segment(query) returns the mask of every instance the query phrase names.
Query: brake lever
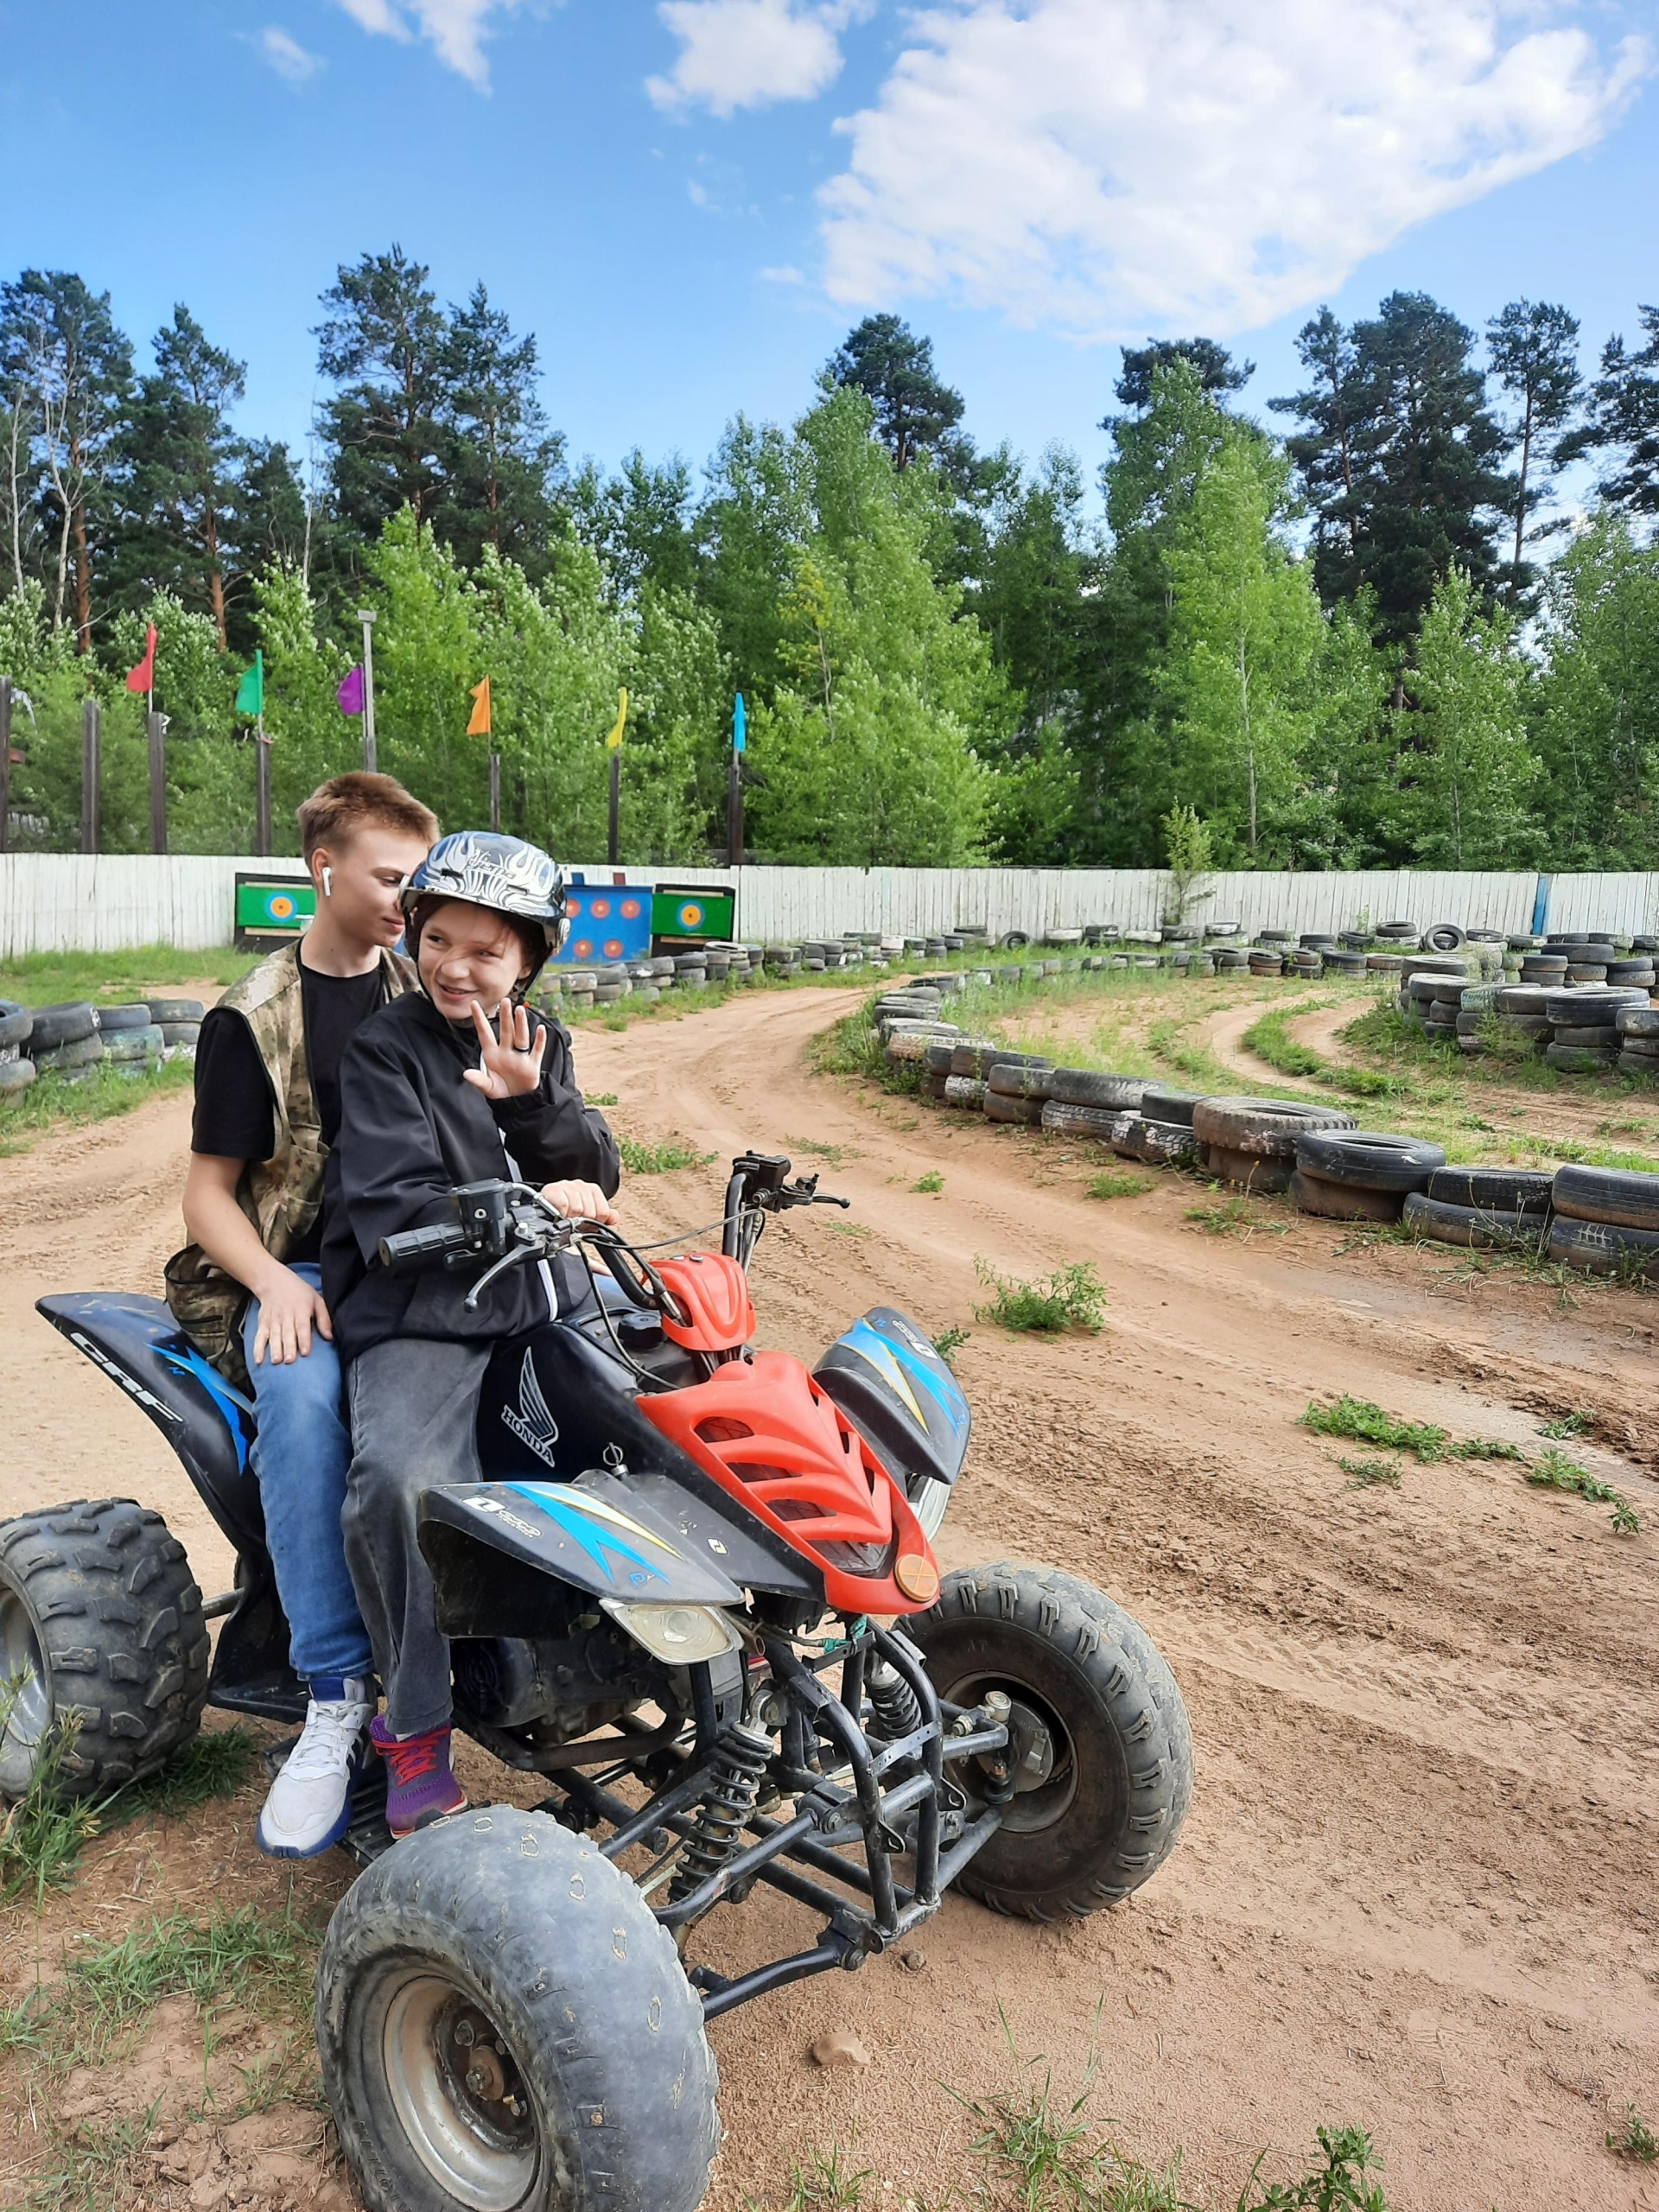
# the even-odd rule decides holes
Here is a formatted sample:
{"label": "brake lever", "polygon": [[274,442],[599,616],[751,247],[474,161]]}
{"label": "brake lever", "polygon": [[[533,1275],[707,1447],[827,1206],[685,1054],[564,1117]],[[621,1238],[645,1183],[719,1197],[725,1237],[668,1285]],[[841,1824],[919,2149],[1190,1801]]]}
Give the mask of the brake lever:
{"label": "brake lever", "polygon": [[511,1250],[493,1264],[472,1287],[464,1301],[464,1310],[470,1313],[476,1310],[484,1290],[511,1268],[541,1256],[537,1245],[528,1244]]}

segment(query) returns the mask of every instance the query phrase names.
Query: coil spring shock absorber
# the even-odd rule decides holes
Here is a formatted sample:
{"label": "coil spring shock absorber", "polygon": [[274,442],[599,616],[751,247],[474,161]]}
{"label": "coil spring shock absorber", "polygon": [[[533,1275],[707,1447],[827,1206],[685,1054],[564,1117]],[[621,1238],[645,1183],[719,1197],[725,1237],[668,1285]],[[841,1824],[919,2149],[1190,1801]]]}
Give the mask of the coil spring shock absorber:
{"label": "coil spring shock absorber", "polygon": [[923,1716],[918,1699],[898,1671],[885,1661],[877,1658],[867,1675],[867,1688],[874,1726],[872,1732],[889,1743],[898,1741],[922,1727]]}
{"label": "coil spring shock absorber", "polygon": [[745,1826],[756,1804],[759,1786],[773,1751],[772,1738],[756,1729],[738,1724],[721,1736],[715,1751],[715,1774],[696,1813],[695,1828],[687,1841],[670,1891],[671,1901],[679,1903],[737,1854]]}

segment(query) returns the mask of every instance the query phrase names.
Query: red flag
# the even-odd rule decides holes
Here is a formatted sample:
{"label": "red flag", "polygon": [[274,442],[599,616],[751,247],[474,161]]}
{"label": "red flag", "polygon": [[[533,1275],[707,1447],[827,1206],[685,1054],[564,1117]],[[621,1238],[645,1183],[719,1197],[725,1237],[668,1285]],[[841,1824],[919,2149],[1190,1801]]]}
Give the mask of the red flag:
{"label": "red flag", "polygon": [[147,629],[144,655],[126,677],[126,688],[130,693],[148,693],[153,690],[155,661],[157,637],[156,626],[152,623]]}

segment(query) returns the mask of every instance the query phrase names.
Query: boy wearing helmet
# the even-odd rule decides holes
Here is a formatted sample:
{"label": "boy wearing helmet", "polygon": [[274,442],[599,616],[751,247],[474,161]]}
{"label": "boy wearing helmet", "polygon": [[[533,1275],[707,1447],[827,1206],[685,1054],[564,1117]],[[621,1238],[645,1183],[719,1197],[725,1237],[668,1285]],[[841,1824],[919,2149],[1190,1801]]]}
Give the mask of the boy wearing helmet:
{"label": "boy wearing helmet", "polygon": [[353,1449],[343,1523],[346,1552],[387,1700],[371,1732],[389,1768],[388,1823],[401,1834],[465,1804],[450,1765],[450,1672],[448,1641],[438,1631],[432,1582],[416,1541],[416,1507],[424,1488],[480,1480],[474,1428],[480,1391],[496,1342],[532,1331],[550,1317],[542,1272],[511,1270],[467,1313],[469,1277],[441,1270],[411,1277],[390,1274],[375,1256],[384,1236],[454,1219],[448,1192],[457,1185],[505,1176],[543,1185],[548,1199],[568,1213],[609,1222],[620,1174],[618,1147],[601,1115],[586,1107],[575,1081],[569,1037],[561,1025],[531,1016],[522,999],[565,931],[563,877],[546,854],[517,838],[465,832],[440,841],[403,892],[421,988],[385,1007],[359,1030],[341,1065],[341,1137],[329,1160],[322,1281],[347,1380]]}

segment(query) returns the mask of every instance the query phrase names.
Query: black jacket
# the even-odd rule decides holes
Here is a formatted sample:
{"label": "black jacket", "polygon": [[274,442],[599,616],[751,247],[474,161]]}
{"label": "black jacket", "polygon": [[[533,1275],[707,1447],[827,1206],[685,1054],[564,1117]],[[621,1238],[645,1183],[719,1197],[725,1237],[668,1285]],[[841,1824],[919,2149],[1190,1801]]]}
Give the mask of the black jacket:
{"label": "black jacket", "polygon": [[457,1032],[418,991],[384,1006],[359,1027],[340,1064],[340,1130],[326,1173],[321,1283],[341,1358],[350,1360],[389,1338],[493,1338],[520,1333],[548,1318],[540,1271],[533,1266],[511,1270],[486,1291],[475,1313],[466,1313],[463,1300],[482,1268],[393,1277],[378,1263],[377,1243],[385,1235],[454,1219],[446,1193],[455,1185],[512,1174],[531,1184],[569,1179],[594,1182],[612,1195],[620,1181],[618,1145],[601,1114],[586,1107],[574,1081],[570,1040],[562,1024],[550,1022],[540,1086],[524,1096],[494,1102],[463,1079],[463,1070],[480,1065],[476,1039]]}

